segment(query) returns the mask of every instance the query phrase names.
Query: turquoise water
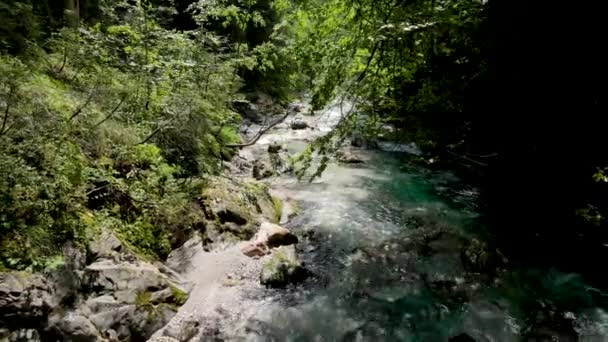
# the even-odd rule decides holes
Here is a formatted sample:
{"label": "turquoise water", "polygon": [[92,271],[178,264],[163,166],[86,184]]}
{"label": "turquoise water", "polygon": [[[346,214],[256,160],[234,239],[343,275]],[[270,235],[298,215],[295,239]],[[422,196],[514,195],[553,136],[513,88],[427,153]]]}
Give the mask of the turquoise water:
{"label": "turquoise water", "polygon": [[601,292],[586,285],[581,277],[552,270],[515,269],[501,253],[483,241],[477,234],[484,229],[481,225],[477,190],[448,171],[432,171],[412,166],[403,168],[403,161],[396,155],[362,151],[371,159],[364,167],[350,167],[330,165],[322,177],[311,184],[285,180],[280,185],[299,201],[304,213],[290,224],[290,228],[305,237],[298,247],[307,267],[316,275],[304,284],[275,293],[283,309],[273,313],[268,321],[256,322],[257,340],[296,341],[445,341],[464,333],[478,341],[552,340],[553,336],[560,341],[580,340],[587,341],[608,341],[608,315],[601,308],[605,303]]}

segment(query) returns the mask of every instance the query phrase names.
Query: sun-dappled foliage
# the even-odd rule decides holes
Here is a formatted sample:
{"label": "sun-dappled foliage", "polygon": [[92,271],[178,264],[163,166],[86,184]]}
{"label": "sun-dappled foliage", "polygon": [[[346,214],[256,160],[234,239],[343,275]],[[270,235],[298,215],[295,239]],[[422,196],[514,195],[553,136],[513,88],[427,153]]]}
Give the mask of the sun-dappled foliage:
{"label": "sun-dappled foliage", "polygon": [[[605,106],[605,64],[602,60],[599,11],[573,6],[585,23],[564,25],[575,15],[557,13],[548,15],[520,1],[445,0],[441,1],[249,0],[1,0],[0,5],[0,219],[0,267],[41,269],[66,241],[84,242],[100,227],[111,226],[134,248],[153,257],[165,256],[175,242],[176,233],[200,225],[199,212],[190,208],[205,176],[222,172],[222,162],[232,157],[239,142],[240,117],[231,106],[232,102],[265,93],[284,104],[296,96],[310,95],[314,111],[334,102],[349,108],[336,130],[312,143],[302,155],[291,158],[301,179],[314,165],[313,178],[322,173],[341,142],[356,135],[369,140],[416,143],[424,153],[418,158],[432,167],[449,165],[474,175],[483,188],[489,224],[495,228],[497,238],[511,246],[513,236],[535,247],[540,241],[558,252],[576,242],[582,256],[605,255],[608,234],[605,230],[608,204],[605,197],[608,159],[604,150],[602,114]],[[539,17],[548,18],[549,24],[540,24]],[[524,199],[510,201],[524,191]]]}

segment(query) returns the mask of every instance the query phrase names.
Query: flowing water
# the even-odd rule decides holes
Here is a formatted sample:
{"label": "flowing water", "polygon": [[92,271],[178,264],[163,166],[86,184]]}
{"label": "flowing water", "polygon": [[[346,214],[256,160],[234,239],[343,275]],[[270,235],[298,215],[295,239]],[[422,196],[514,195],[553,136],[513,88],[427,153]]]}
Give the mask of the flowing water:
{"label": "flowing water", "polygon": [[[465,333],[477,341],[517,341],[521,340],[550,341],[557,335],[561,341],[587,341],[608,341],[608,313],[601,308],[605,303],[601,292],[586,285],[579,276],[551,270],[515,269],[501,253],[483,241],[477,190],[448,171],[433,171],[406,163],[407,154],[376,151],[357,151],[367,162],[361,166],[330,165],[320,178],[311,183],[303,183],[287,176],[273,181],[273,187],[297,200],[303,212],[287,226],[303,238],[298,250],[313,276],[305,283],[285,290],[269,290],[281,305],[266,317],[250,323],[250,331],[258,341],[445,341]],[[305,146],[300,139],[285,138],[280,129],[264,138],[263,144],[278,140],[287,143],[293,153]]]}

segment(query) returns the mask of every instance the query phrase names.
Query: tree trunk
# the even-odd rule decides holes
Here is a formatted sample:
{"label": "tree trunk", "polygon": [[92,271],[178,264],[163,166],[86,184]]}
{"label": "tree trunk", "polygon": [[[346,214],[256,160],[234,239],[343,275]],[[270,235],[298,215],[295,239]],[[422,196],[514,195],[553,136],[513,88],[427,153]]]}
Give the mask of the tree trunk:
{"label": "tree trunk", "polygon": [[68,26],[72,27],[76,27],[79,25],[80,17],[80,0],[64,0],[64,13],[66,22]]}

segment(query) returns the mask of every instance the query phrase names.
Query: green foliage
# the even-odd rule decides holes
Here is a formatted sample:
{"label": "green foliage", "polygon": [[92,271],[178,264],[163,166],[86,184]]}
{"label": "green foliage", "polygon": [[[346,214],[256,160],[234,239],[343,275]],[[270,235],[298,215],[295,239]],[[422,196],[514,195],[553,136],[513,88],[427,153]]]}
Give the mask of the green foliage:
{"label": "green foliage", "polygon": [[272,196],[273,210],[274,208],[275,215],[274,219],[275,223],[279,223],[281,219],[283,208],[283,203],[281,199],[276,197]]}
{"label": "green foliage", "polygon": [[188,298],[188,294],[182,290],[174,286],[170,287],[172,295],[173,303],[173,304],[177,306],[182,306],[186,302]]}
{"label": "green foliage", "polygon": [[[224,146],[240,141],[237,133],[238,115],[228,107],[241,84],[237,75],[238,63],[218,45],[221,38],[202,29],[191,32],[179,32],[163,27],[160,21],[168,12],[144,2],[101,2],[100,14],[94,24],[64,27],[42,33],[30,19],[40,23],[56,18],[37,18],[36,6],[20,1],[0,5],[0,17],[8,19],[0,35],[0,92],[0,201],[0,268],[38,270],[55,266],[63,244],[70,240],[83,245],[92,234],[106,228],[113,230],[134,250],[152,258],[165,257],[185,233],[202,228],[204,216],[194,205],[196,195],[190,178],[221,172],[221,159],[230,156],[233,150]],[[20,25],[26,25],[29,31],[16,29]],[[8,32],[15,29],[21,36]]]}
{"label": "green foliage", "polygon": [[143,291],[138,293],[135,299],[135,304],[138,308],[143,309],[147,311],[153,311],[154,309],[154,305],[152,302],[151,297],[151,293],[148,291]]}

